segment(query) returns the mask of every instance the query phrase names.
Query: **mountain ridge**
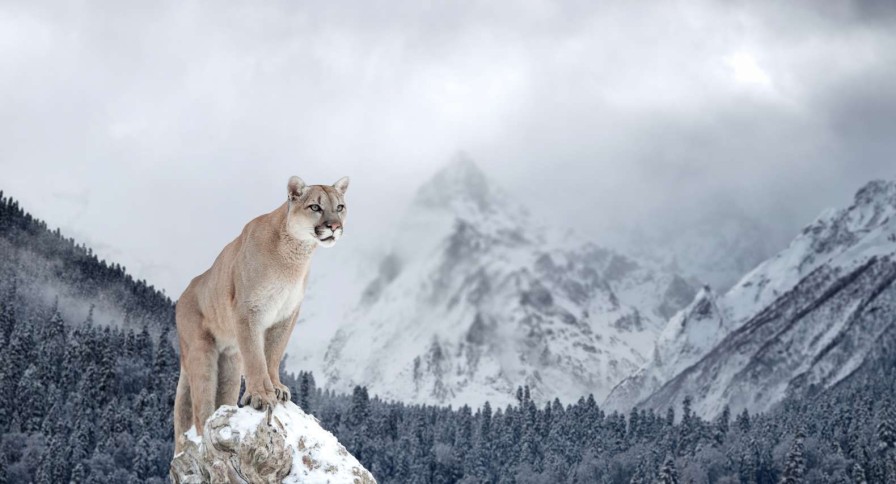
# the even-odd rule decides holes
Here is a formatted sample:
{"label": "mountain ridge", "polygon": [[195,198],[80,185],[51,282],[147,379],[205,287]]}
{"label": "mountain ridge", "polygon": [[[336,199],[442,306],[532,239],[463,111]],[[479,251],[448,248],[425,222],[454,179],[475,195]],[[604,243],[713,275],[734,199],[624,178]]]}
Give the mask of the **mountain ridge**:
{"label": "mountain ridge", "polygon": [[[873,180],[857,191],[852,204],[845,208],[826,210],[798,234],[789,247],[748,273],[719,300],[723,315],[731,319],[731,327],[712,344],[703,346],[703,354],[691,357],[678,366],[663,369],[663,360],[656,358],[615,388],[605,403],[612,409],[637,404],[657,408],[683,400],[685,393],[694,397],[694,409],[715,416],[726,403],[735,409],[747,406],[765,410],[791,392],[805,391],[808,385],[828,387],[849,376],[829,365],[848,364],[853,371],[875,348],[855,327],[861,326],[870,331],[880,330],[878,318],[863,311],[872,302],[889,308],[893,282],[892,268],[896,247],[896,182]],[[660,340],[654,354],[673,354],[688,342]],[[791,375],[782,379],[767,372],[773,365],[778,373],[790,371]],[[811,362],[807,366],[793,363],[794,354]],[[689,308],[675,318],[689,318]],[[742,352],[750,352],[749,357],[741,357]]]}

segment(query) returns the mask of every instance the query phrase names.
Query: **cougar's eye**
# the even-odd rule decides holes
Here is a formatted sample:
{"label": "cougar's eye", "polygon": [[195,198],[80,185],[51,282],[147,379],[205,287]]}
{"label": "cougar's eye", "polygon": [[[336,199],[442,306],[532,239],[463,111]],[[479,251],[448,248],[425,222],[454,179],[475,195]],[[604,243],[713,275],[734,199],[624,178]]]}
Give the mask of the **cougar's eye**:
{"label": "cougar's eye", "polygon": [[317,204],[313,204],[309,206],[310,209],[315,212],[320,212],[322,211],[321,207]]}
{"label": "cougar's eye", "polygon": [[336,210],[338,212],[342,212],[345,208],[345,206],[341,204],[339,205],[337,205]]}

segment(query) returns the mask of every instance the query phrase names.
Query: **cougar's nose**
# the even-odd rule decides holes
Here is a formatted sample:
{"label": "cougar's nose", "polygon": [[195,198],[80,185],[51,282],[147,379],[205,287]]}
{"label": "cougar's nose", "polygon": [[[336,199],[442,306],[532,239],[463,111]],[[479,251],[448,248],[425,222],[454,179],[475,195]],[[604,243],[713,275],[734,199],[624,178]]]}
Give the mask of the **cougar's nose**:
{"label": "cougar's nose", "polygon": [[336,230],[341,227],[341,222],[328,221],[326,223],[325,221],[325,226],[331,230]]}

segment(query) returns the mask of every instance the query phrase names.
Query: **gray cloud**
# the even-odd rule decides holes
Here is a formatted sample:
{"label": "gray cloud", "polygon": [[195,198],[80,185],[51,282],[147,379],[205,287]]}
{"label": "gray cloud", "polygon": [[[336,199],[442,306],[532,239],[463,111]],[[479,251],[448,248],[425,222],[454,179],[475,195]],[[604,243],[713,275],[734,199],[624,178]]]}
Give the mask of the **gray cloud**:
{"label": "gray cloud", "polygon": [[892,177],[896,110],[896,16],[890,2],[555,2],[315,2],[199,2],[4,3],[0,8],[0,186],[53,225],[98,242],[100,255],[113,256],[176,296],[192,276],[207,268],[218,251],[250,218],[279,204],[290,174],[321,184],[351,174],[353,207],[347,242],[362,251],[389,233],[415,188],[459,148],[470,152],[490,174],[554,225],[570,225],[598,240],[617,241],[632,229],[653,226],[682,227],[726,213],[756,218],[776,243],[783,243],[824,207],[844,204],[859,185],[873,177]]}

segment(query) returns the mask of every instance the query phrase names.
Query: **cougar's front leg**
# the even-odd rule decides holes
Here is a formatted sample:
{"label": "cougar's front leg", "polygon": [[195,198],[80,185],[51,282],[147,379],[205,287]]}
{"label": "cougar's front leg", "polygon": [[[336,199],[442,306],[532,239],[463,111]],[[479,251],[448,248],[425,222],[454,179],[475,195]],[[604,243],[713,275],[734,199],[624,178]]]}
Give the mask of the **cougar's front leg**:
{"label": "cougar's front leg", "polygon": [[273,385],[268,375],[264,349],[264,336],[260,329],[261,325],[259,319],[250,311],[247,316],[242,318],[237,328],[237,342],[242,356],[246,387],[244,395],[240,401],[241,405],[248,405],[258,410],[266,409],[277,401]]}
{"label": "cougar's front leg", "polygon": [[279,369],[285,350],[300,311],[297,309],[289,318],[276,324],[267,330],[265,334],[265,350],[268,375],[273,385],[275,394],[280,401],[289,401],[291,397],[289,388],[280,381]]}

